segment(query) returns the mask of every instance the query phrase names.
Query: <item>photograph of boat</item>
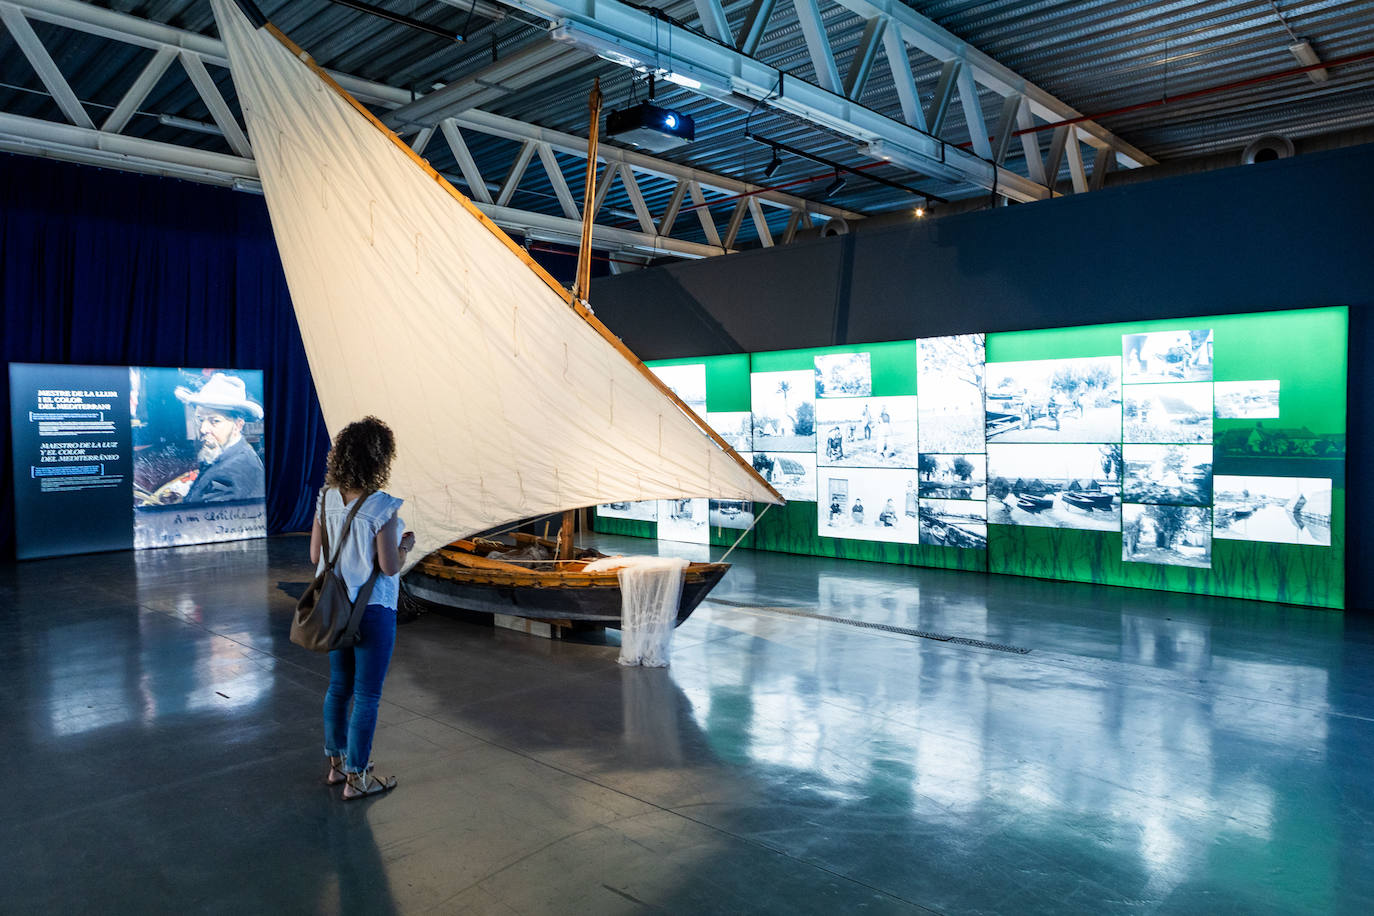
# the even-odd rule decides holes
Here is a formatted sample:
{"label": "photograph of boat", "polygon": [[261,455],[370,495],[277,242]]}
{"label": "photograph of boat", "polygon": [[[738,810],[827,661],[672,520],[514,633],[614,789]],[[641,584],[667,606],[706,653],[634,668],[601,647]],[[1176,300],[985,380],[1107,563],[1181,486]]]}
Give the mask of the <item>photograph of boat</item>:
{"label": "photograph of boat", "polygon": [[988,453],[987,522],[993,524],[1072,528],[1103,531],[1119,530],[1120,521],[1120,491],[1121,446],[1113,444],[1028,444],[1024,445],[990,444]]}
{"label": "photograph of boat", "polygon": [[1109,493],[1065,492],[1062,497],[1065,504],[1089,511],[1111,511],[1114,507],[1115,501],[1113,496]]}
{"label": "photograph of boat", "polygon": [[1302,478],[1218,475],[1215,479],[1214,534],[1219,539],[1256,541],[1319,546],[1331,546],[1332,481],[1328,478]]}
{"label": "photograph of boat", "polygon": [[[411,592],[466,609],[561,619],[592,616],[612,627],[619,621],[619,596],[608,580],[586,574],[573,544],[576,509],[660,498],[674,507],[658,524],[686,523],[685,507],[705,530],[708,498],[781,504],[783,498],[699,416],[705,402],[704,368],[699,364],[670,373],[696,411],[644,365],[587,307],[595,169],[585,184],[581,251],[573,290],[564,289],[538,262],[279,30],[255,27],[233,4],[216,0],[215,8],[321,410],[330,432],[364,415],[381,416],[394,431],[398,449],[388,490],[405,501],[404,518],[416,537],[402,579]],[[468,538],[534,518],[562,516],[552,559],[537,570],[498,558]],[[679,620],[724,573],[724,565],[691,569]],[[601,92],[589,86],[589,162],[595,164]],[[812,372],[806,370],[798,394],[813,396]],[[614,404],[597,402],[589,392],[614,392]]]}
{"label": "photograph of boat", "polygon": [[986,501],[922,499],[919,508],[919,544],[954,547],[965,549],[987,549]]}

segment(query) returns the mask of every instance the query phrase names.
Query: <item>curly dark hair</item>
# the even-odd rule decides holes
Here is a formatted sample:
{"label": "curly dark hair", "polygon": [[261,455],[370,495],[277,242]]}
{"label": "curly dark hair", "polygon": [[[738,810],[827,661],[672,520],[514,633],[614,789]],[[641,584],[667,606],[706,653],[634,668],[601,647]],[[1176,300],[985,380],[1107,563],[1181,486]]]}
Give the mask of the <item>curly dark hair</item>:
{"label": "curly dark hair", "polygon": [[367,416],[344,427],[336,436],[327,458],[325,485],[343,490],[382,490],[389,479],[390,466],[395,454],[395,439],[392,430],[382,421],[374,416]]}

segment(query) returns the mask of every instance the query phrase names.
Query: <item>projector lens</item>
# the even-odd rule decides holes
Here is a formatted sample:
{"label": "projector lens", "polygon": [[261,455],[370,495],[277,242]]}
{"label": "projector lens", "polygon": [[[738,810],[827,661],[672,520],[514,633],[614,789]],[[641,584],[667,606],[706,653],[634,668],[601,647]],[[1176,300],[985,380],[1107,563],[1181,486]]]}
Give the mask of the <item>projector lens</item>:
{"label": "projector lens", "polygon": [[676,116],[672,114],[669,114],[665,116],[664,124],[669,128],[676,128],[677,124],[677,120]]}

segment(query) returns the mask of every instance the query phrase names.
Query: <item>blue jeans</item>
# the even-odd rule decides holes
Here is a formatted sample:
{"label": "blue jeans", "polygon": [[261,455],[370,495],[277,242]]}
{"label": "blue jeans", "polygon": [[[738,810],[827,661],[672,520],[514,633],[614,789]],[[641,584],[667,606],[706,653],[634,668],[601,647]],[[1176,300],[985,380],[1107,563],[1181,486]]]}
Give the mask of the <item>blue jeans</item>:
{"label": "blue jeans", "polygon": [[369,763],[382,689],[395,643],[397,612],[393,609],[374,604],[367,606],[359,629],[360,641],[353,647],[334,650],[329,653],[331,676],[323,707],[325,752],[329,757],[345,756],[344,770],[348,773],[361,773]]}

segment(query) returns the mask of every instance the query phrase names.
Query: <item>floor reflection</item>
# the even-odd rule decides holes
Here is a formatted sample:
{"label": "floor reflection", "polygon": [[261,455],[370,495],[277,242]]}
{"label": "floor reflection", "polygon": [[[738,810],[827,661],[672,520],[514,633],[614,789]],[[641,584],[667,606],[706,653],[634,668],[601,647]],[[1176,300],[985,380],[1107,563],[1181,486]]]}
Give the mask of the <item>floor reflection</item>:
{"label": "floor reflection", "polygon": [[[642,905],[677,912],[1285,912],[1364,912],[1374,908],[1374,767],[1374,629],[1339,614],[1176,595],[738,551],[723,586],[677,631],[669,669],[620,668],[616,646],[542,640],[428,614],[400,631],[375,750],[380,765],[402,777],[399,790],[381,799],[343,805],[321,781],[317,721],[328,663],[286,642],[293,600],[280,585],[308,579],[303,537],[0,567],[0,589],[16,610],[0,621],[0,695],[15,698],[16,716],[0,722],[0,741],[15,758],[24,790],[10,801],[0,836],[13,857],[0,911],[64,912],[102,901],[174,900],[185,908],[286,912],[627,912]],[[771,606],[1025,648],[1022,654],[772,612]],[[645,541],[607,539],[606,548],[645,552]]]}
{"label": "floor reflection", "polygon": [[[1319,664],[1284,660],[1284,655],[1339,657],[1338,646],[1284,645],[1290,616],[1316,615],[1315,631],[1331,630],[1328,611],[1276,611],[1271,624],[1244,632],[1223,612],[1216,625],[1193,609],[1152,608],[1148,593],[1116,595],[1117,612],[1073,608],[1044,628],[1026,618],[1050,610],[1018,601],[1015,588],[1001,589],[1008,601],[931,587],[930,578],[862,566],[866,576],[815,570],[816,604],[796,607],[825,615],[983,639],[1023,632],[1038,650],[1022,656],[771,614],[766,596],[736,588],[727,604],[707,603],[690,624],[701,641],[674,656],[674,675],[691,701],[695,720],[721,758],[764,772],[763,782],[843,806],[890,815],[901,805],[911,816],[904,830],[914,836],[937,822],[965,832],[1013,829],[1014,841],[1041,848],[1048,838],[1083,858],[1110,860],[1111,882],[1146,900],[1192,899],[1200,886],[1282,909],[1331,904],[1334,847],[1302,845],[1301,854],[1276,852],[1272,844],[1303,834],[1340,835],[1344,818],[1328,802],[1337,775],[1323,768],[1332,717],[1330,671]],[[1245,876],[1276,869],[1283,877],[1259,889]],[[755,554],[751,576],[764,584],[764,571]]]}

